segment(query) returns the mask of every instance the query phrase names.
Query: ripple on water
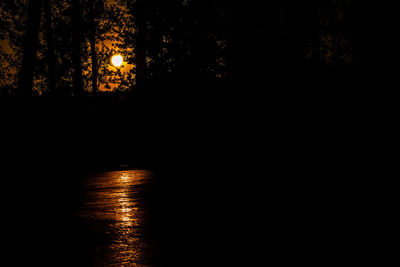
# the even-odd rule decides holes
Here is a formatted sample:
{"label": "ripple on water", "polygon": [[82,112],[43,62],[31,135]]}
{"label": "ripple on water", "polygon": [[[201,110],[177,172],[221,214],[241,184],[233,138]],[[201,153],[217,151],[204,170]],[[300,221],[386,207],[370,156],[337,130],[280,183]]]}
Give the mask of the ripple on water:
{"label": "ripple on water", "polygon": [[101,241],[94,243],[95,247],[93,250],[96,255],[93,255],[96,266],[119,266],[129,264],[145,264],[149,267],[151,242],[146,236],[145,228],[147,223],[146,214],[146,208],[143,204],[143,197],[149,189],[149,185],[153,182],[153,176],[152,172],[144,170],[129,170],[94,174],[87,178],[84,185],[84,200],[77,214],[77,215],[95,236],[102,236]]}

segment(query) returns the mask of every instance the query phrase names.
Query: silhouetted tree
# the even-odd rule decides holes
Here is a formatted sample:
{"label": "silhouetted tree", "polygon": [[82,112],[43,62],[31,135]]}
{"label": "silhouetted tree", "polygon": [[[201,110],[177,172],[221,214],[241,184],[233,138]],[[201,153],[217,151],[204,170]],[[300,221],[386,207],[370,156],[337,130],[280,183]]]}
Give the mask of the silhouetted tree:
{"label": "silhouetted tree", "polygon": [[23,54],[20,73],[19,76],[18,95],[25,97],[32,96],[33,77],[33,73],[35,65],[36,54],[36,50],[38,39],[40,20],[41,0],[31,0],[29,2],[27,22],[27,28],[24,39],[23,48]]}
{"label": "silhouetted tree", "polygon": [[92,90],[93,94],[96,94],[98,90],[98,84],[97,86],[98,80],[97,58],[96,47],[96,31],[97,27],[96,18],[96,14],[94,5],[94,1],[92,4],[90,15],[91,19],[90,30],[90,45],[91,51],[92,71]]}
{"label": "silhouetted tree", "polygon": [[90,72],[91,74],[91,90],[94,95],[96,95],[98,91],[98,84],[99,80],[98,78],[99,74],[98,67],[98,53],[96,45],[101,37],[100,35],[105,32],[101,28],[101,20],[104,20],[105,16],[104,1],[102,0],[94,0],[92,1],[83,1],[82,6],[82,14],[85,14],[85,18],[83,19],[84,25],[84,34],[89,42],[90,52],[88,56],[91,60]]}
{"label": "silhouetted tree", "polygon": [[44,7],[46,31],[47,54],[46,56],[47,58],[47,75],[48,91],[53,94],[55,94],[56,86],[56,80],[55,82],[56,77],[55,60],[55,51],[53,38],[52,15],[51,7],[52,5],[52,1],[50,0],[45,0],[44,3]]}
{"label": "silhouetted tree", "polygon": [[135,78],[136,86],[136,94],[141,95],[143,94],[146,87],[146,74],[147,70],[146,57],[146,27],[147,29],[145,13],[146,15],[146,3],[151,2],[149,1],[142,0],[138,0],[128,8],[130,8],[134,18],[136,26],[135,31],[135,49],[136,75],[136,80]]}
{"label": "silhouetted tree", "polygon": [[[136,77],[137,85],[139,89],[142,76],[149,86],[146,91],[153,90],[155,94],[165,94],[177,96],[181,93],[199,93],[199,95],[207,95],[201,91],[201,87],[208,88],[227,76],[228,51],[231,45],[230,1],[163,1],[153,0],[151,1],[138,1],[127,6],[135,21],[135,46],[134,51],[136,58]],[[168,84],[168,90],[161,89]]]}
{"label": "silhouetted tree", "polygon": [[73,53],[72,51],[73,73],[73,81],[74,87],[73,89],[74,95],[79,96],[83,94],[82,70],[82,55],[81,51],[82,37],[81,29],[82,25],[81,22],[82,15],[81,8],[81,4],[79,0],[72,0],[72,45]]}

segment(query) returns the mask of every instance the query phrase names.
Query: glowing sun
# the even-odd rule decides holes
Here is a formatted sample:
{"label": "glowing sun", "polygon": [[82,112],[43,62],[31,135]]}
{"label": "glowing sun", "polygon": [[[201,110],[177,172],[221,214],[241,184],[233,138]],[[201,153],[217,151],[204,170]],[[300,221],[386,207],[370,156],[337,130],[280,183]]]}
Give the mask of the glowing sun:
{"label": "glowing sun", "polygon": [[120,67],[122,65],[123,61],[123,59],[121,55],[114,55],[112,58],[112,64],[117,67]]}

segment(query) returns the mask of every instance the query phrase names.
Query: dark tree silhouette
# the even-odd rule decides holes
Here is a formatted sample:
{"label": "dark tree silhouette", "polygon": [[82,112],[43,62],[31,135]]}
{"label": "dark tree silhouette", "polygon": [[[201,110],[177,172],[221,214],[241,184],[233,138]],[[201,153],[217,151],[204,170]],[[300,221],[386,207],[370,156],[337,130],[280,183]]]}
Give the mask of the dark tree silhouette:
{"label": "dark tree silhouette", "polygon": [[55,55],[55,51],[53,38],[54,32],[53,34],[52,19],[52,13],[51,9],[52,5],[52,1],[50,0],[45,0],[44,3],[44,8],[46,31],[47,54],[46,56],[47,58],[47,76],[48,90],[52,95],[56,94],[56,82]]}
{"label": "dark tree silhouette", "polygon": [[81,51],[82,37],[81,26],[82,28],[81,19],[82,15],[81,8],[81,4],[79,0],[72,0],[72,46],[73,52],[72,50],[73,74],[73,85],[74,85],[73,89],[74,95],[79,96],[83,94],[82,70],[82,55]]}
{"label": "dark tree silhouette", "polygon": [[27,22],[27,28],[24,39],[23,48],[23,54],[20,73],[19,76],[18,91],[18,95],[25,97],[33,96],[32,95],[33,77],[33,73],[35,65],[36,55],[36,46],[37,48],[39,30],[40,22],[41,0],[31,0],[29,2]]}
{"label": "dark tree silhouette", "polygon": [[136,72],[136,94],[141,96],[144,92],[146,87],[146,74],[147,70],[146,59],[146,17],[143,16],[146,14],[146,3],[151,2],[151,1],[139,0],[132,6],[130,6],[135,20],[136,26],[136,30],[135,34],[136,38],[135,44]]}
{"label": "dark tree silhouette", "polygon": [[98,78],[99,74],[98,67],[98,57],[96,48],[96,44],[99,38],[99,21],[104,15],[104,0],[98,1],[86,1],[84,6],[87,11],[86,13],[88,17],[86,24],[87,23],[88,38],[90,46],[91,68],[91,74],[92,92],[95,96],[98,92]]}

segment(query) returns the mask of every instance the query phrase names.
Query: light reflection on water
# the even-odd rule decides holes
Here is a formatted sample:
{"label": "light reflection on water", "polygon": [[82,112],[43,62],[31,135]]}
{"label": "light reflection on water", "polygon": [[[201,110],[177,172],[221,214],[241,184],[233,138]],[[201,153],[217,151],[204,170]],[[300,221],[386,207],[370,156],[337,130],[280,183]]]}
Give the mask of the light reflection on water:
{"label": "light reflection on water", "polygon": [[121,171],[101,173],[90,176],[85,182],[84,195],[84,202],[79,210],[78,215],[85,223],[90,230],[94,232],[97,237],[94,250],[94,266],[122,266],[148,263],[148,251],[151,247],[150,241],[146,239],[144,232],[146,221],[145,211],[143,207],[143,198],[146,194],[153,177],[151,171],[141,170],[131,170],[127,171]]}

